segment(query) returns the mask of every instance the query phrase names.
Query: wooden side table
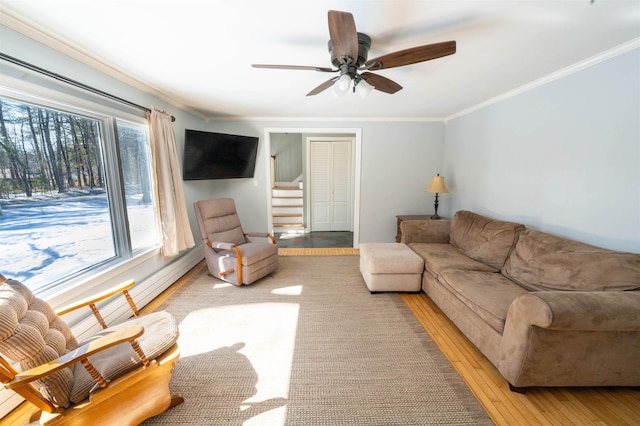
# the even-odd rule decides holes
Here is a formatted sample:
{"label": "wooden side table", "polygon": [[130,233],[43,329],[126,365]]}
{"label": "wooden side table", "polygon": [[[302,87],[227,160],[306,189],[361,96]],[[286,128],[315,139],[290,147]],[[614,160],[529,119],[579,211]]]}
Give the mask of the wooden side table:
{"label": "wooden side table", "polygon": [[400,225],[402,221],[415,220],[432,220],[430,215],[398,215],[397,218],[397,228],[396,241],[398,244],[401,240],[401,227]]}

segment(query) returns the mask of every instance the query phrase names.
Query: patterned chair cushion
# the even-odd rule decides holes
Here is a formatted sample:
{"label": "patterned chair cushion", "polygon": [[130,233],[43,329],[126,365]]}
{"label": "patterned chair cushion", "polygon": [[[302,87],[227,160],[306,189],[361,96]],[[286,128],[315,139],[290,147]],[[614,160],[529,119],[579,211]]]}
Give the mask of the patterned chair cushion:
{"label": "patterned chair cushion", "polygon": [[[117,325],[105,329],[84,341],[80,342],[80,346],[114,331],[138,324],[143,326],[145,332],[137,340],[142,351],[149,360],[153,360],[164,353],[175,344],[178,338],[178,326],[172,315],[166,312],[155,312],[150,314],[136,317]],[[90,357],[89,360],[107,381],[114,379],[132,370],[141,365],[141,361],[130,345],[125,343],[115,346]],[[77,403],[87,398],[95,383],[81,363],[75,364],[73,388],[71,392],[70,399],[73,403]]]}
{"label": "patterned chair cushion", "polygon": [[[109,333],[129,326],[138,324],[143,326],[145,332],[136,340],[147,358],[153,360],[165,352],[176,343],[178,336],[178,326],[172,315],[166,312],[159,312],[133,318],[120,324],[101,331],[85,341],[78,343],[65,323],[60,319],[46,302],[35,297],[27,287],[15,280],[8,280],[0,285],[0,353],[10,360],[19,362],[23,371],[54,360],[88,342]],[[66,408],[87,398],[95,383],[80,362],[34,383],[41,393],[54,404]],[[110,381],[134,369],[142,363],[129,344],[121,344],[89,357],[90,361],[106,380]]]}
{"label": "patterned chair cushion", "polygon": [[[23,371],[54,360],[78,347],[77,343],[68,326],[58,317],[47,303],[35,297],[29,289],[18,281],[9,279],[0,285],[0,353],[9,360],[19,362],[20,367]],[[55,404],[67,408],[70,404],[69,396],[74,382],[73,368],[67,368],[33,383],[44,396]]]}

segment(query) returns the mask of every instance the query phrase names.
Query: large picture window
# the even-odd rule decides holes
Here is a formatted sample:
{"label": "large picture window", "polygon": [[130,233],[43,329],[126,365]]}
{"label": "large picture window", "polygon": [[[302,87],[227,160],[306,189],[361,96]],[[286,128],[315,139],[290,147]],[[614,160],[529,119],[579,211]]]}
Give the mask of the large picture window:
{"label": "large picture window", "polygon": [[155,201],[148,129],[145,123],[83,111],[66,110],[9,98],[0,98],[0,271],[3,275],[20,280],[40,295],[56,290],[75,279],[130,258],[159,244],[155,211]]}

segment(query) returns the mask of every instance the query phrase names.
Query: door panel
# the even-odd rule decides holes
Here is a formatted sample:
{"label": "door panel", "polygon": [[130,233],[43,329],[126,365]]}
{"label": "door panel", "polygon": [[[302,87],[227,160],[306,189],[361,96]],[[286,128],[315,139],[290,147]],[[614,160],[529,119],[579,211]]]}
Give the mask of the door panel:
{"label": "door panel", "polygon": [[351,156],[352,144],[349,140],[348,142],[333,142],[331,146],[332,150],[331,154],[332,165],[331,188],[331,198],[330,203],[332,216],[331,214],[330,230],[335,231],[350,231],[351,217]]}
{"label": "door panel", "polygon": [[314,141],[310,143],[311,165],[310,185],[311,203],[311,231],[350,231],[352,220],[352,154],[353,140],[327,141]]}
{"label": "door panel", "polygon": [[310,187],[311,201],[311,231],[327,231],[331,230],[330,217],[330,177],[331,173],[330,150],[330,143],[326,142],[313,142],[310,147],[311,151],[311,183]]}

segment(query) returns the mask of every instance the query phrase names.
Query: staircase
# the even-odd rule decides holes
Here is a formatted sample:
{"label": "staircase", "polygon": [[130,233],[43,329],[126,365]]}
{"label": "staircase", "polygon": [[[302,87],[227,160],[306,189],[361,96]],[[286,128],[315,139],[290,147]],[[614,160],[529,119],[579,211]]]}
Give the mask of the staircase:
{"label": "staircase", "polygon": [[304,203],[303,190],[300,184],[300,187],[296,186],[277,186],[272,189],[272,213],[274,233],[304,233],[304,217],[303,209]]}

